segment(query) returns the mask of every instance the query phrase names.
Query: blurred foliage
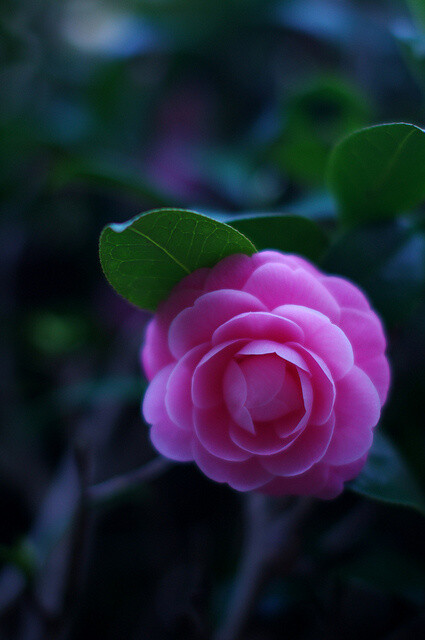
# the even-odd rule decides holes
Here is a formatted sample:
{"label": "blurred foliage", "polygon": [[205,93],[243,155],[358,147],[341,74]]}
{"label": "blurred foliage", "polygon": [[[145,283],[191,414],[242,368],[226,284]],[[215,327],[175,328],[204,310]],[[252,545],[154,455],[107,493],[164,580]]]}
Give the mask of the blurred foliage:
{"label": "blurred foliage", "polygon": [[[321,227],[312,233],[312,258],[321,257],[323,235],[330,244],[321,261],[323,268],[350,277],[365,289],[388,327],[393,390],[380,427],[390,438],[397,458],[422,493],[425,489],[424,374],[425,343],[423,162],[420,149],[394,155],[384,193],[386,220],[364,207],[350,209],[350,221],[341,232],[341,204],[348,187],[329,190],[325,179],[331,149],[350,133],[379,123],[408,122],[422,128],[425,118],[425,26],[422,0],[123,0],[4,0],[0,5],[0,181],[2,428],[0,432],[1,517],[0,636],[6,640],[45,637],[33,618],[47,609],[53,621],[61,605],[61,583],[72,533],[67,530],[69,514],[78,514],[78,475],[69,460],[86,443],[94,482],[143,465],[153,454],[140,415],[141,380],[137,352],[148,315],[127,305],[105,283],[96,257],[99,232],[109,221],[124,222],[139,212],[159,207],[193,209],[222,221],[232,219],[242,232],[253,214],[305,216]],[[241,545],[240,496],[203,478],[191,465],[181,465],[149,485],[127,502],[98,513],[84,591],[78,593],[78,605],[66,596],[68,635],[72,638],[147,638],[154,640],[209,637],[209,626],[222,617]],[[298,538],[299,559],[290,566],[278,564],[252,615],[246,640],[288,638],[423,638],[424,517],[415,511],[375,502],[348,491],[335,502],[317,504]],[[398,201],[397,177],[407,186],[416,180],[416,198]],[[265,227],[250,232],[264,244]],[[377,157],[361,170],[372,176]]]}

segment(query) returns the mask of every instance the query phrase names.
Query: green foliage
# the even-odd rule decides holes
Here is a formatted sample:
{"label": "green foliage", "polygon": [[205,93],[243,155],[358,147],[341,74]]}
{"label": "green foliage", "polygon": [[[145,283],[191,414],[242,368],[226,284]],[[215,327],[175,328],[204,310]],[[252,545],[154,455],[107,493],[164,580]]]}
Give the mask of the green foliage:
{"label": "green foliage", "polygon": [[337,78],[323,78],[295,93],[289,101],[284,115],[282,130],[278,138],[271,147],[270,156],[274,163],[289,174],[293,179],[302,183],[321,186],[324,182],[326,163],[331,148],[342,136],[365,125],[368,120],[368,110],[364,100],[353,87]]}
{"label": "green foliage", "polygon": [[193,212],[175,209],[164,209],[149,212],[137,217],[126,223],[107,225],[100,236],[100,257],[103,270],[108,280],[118,293],[134,304],[144,309],[154,310],[158,304],[184,276],[199,268],[212,266],[225,257],[235,253],[244,253],[250,255],[256,250],[253,244],[244,236],[236,230],[225,224]]}
{"label": "green foliage", "polygon": [[301,216],[257,215],[242,216],[228,222],[234,227],[252,240],[258,250],[269,249],[275,249],[285,252],[300,254],[315,262],[319,261],[327,247],[327,237],[323,230],[315,223]]}
{"label": "green foliage", "polygon": [[345,225],[355,225],[366,222],[391,218],[418,205],[425,197],[425,134],[423,130],[411,124],[400,123],[380,125],[364,129],[350,135],[338,144],[331,155],[328,168],[329,184],[339,205],[341,218]]}
{"label": "green foliage", "polygon": [[381,546],[361,555],[338,569],[337,574],[340,579],[362,585],[377,591],[390,594],[416,604],[422,604],[425,596],[425,571],[423,566],[418,565],[414,558],[406,554],[406,550],[400,550],[392,548],[386,548]]}
{"label": "green foliage", "polygon": [[358,285],[364,288],[377,310],[383,317],[387,325],[394,325],[407,318],[417,306],[422,298],[425,284],[425,238],[424,233],[398,221],[371,225],[364,225],[343,233],[335,239],[324,261],[324,269],[343,275],[351,279]]}
{"label": "green foliage", "polygon": [[425,498],[416,481],[410,472],[408,467],[392,443],[378,430],[374,435],[374,441],[365,466],[360,475],[349,484],[350,489],[357,493],[376,500],[414,508],[425,514]]}

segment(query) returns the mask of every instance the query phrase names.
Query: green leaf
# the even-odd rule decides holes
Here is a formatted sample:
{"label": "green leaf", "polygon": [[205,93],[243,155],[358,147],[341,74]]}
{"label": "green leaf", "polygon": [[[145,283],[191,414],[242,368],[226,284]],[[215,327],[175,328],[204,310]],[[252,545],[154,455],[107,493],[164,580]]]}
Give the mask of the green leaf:
{"label": "green leaf", "polygon": [[91,186],[114,193],[125,194],[139,201],[155,206],[165,206],[166,198],[141,175],[139,168],[132,165],[127,158],[111,158],[105,155],[101,157],[82,157],[66,155],[57,161],[49,177],[49,184],[52,189],[62,189],[74,184],[79,184]]}
{"label": "green leaf", "polygon": [[348,136],[337,145],[331,154],[328,167],[329,185],[337,201],[343,222],[350,225],[377,220],[388,219],[419,204],[425,197],[425,131],[411,124],[398,123],[375,126],[361,130]]}
{"label": "green leaf", "polygon": [[312,221],[301,216],[281,215],[247,215],[230,221],[231,225],[253,241],[258,250],[269,249],[275,249],[285,252],[300,254],[315,262],[319,261],[327,247],[327,237],[320,227]]}
{"label": "green leaf", "polygon": [[340,579],[356,584],[364,585],[375,590],[402,598],[419,606],[423,603],[425,595],[425,573],[423,565],[415,558],[410,557],[391,547],[386,547],[381,544],[379,548],[374,548],[368,551],[337,568],[335,572]]}
{"label": "green leaf", "polygon": [[366,291],[376,309],[383,317],[387,325],[396,325],[406,320],[418,305],[423,297],[425,278],[425,238],[423,233],[409,227],[402,221],[392,221],[384,223],[363,226],[344,232],[332,245],[322,265],[326,271],[345,276],[351,279]]}
{"label": "green leaf", "polygon": [[358,477],[347,485],[351,490],[364,496],[380,501],[414,508],[425,514],[425,498],[403,459],[389,439],[384,436],[381,431],[377,431],[374,435],[373,445],[364,469]]}
{"label": "green leaf", "polygon": [[228,225],[196,213],[179,209],[158,209],[141,215],[125,223],[108,225],[103,230],[100,239],[100,259],[105,276],[117,292],[136,306],[153,311],[160,302],[167,297],[173,287],[184,277],[200,267],[211,267],[225,257],[237,253],[252,255],[256,250],[253,244],[243,235]]}
{"label": "green leaf", "polygon": [[290,98],[282,118],[282,129],[269,150],[269,156],[272,162],[282,169],[294,180],[303,184],[322,186],[324,182],[326,162],[332,147],[341,137],[366,125],[368,121],[368,109],[364,100],[353,87],[338,78],[324,77],[303,87]]}
{"label": "green leaf", "polygon": [[411,12],[413,17],[419,26],[425,31],[425,4],[423,0],[407,0],[407,4]]}

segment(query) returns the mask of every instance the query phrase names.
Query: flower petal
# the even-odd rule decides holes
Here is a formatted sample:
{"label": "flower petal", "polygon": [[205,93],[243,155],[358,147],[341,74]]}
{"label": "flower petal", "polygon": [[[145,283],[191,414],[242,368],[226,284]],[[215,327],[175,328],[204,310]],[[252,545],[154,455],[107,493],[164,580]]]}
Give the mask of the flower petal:
{"label": "flower petal", "polygon": [[374,385],[366,374],[359,367],[354,366],[352,370],[341,380],[336,383],[336,399],[334,408],[336,421],[333,437],[323,461],[333,465],[344,465],[358,459],[368,451],[372,443],[372,428],[377,424],[380,414],[380,400]]}
{"label": "flower petal", "polygon": [[255,297],[245,292],[228,289],[217,290],[200,296],[192,307],[183,309],[173,321],[169,329],[168,342],[170,351],[176,358],[180,358],[189,350],[195,346],[211,340],[212,335],[216,328],[234,316],[249,311],[259,311],[264,309],[264,305]]}
{"label": "flower petal", "polygon": [[385,355],[380,355],[376,357],[366,360],[361,363],[361,368],[368,376],[376,387],[382,406],[386,400],[390,384],[390,370],[388,361]]}
{"label": "flower petal", "polygon": [[163,455],[173,460],[184,462],[193,460],[192,448],[193,434],[178,427],[168,419],[153,425],[150,430],[150,436],[153,446]]}
{"label": "flower petal", "polygon": [[333,276],[322,276],[320,280],[335,299],[341,308],[348,308],[366,311],[370,311],[370,306],[363,292],[356,286],[344,278]]}
{"label": "flower petal", "polygon": [[342,309],[339,325],[350,341],[354,352],[354,357],[356,364],[360,364],[366,361],[384,353],[386,346],[386,342],[381,323],[376,314],[372,311],[366,312],[354,309]]}
{"label": "flower petal", "polygon": [[257,269],[249,279],[244,287],[244,291],[248,292],[260,299],[270,310],[284,304],[293,304],[302,305],[320,311],[333,320],[338,320],[340,311],[338,304],[326,288],[315,275],[301,268],[294,271],[288,266],[281,264],[265,264]]}
{"label": "flower petal", "polygon": [[163,419],[168,417],[165,405],[165,400],[166,386],[169,378],[174,367],[174,364],[170,364],[165,367],[158,373],[156,375],[150,383],[146,391],[142,405],[142,413],[147,423],[152,424],[159,422]]}
{"label": "flower petal", "polygon": [[307,471],[297,476],[287,477],[276,477],[270,482],[261,488],[261,492],[270,495],[302,495],[311,496],[315,495],[325,487],[327,482],[329,471],[328,466],[318,463]]}
{"label": "flower petal", "polygon": [[238,355],[255,355],[276,354],[285,361],[293,364],[303,370],[309,372],[309,368],[305,361],[295,349],[293,348],[294,344],[286,345],[282,345],[276,342],[269,340],[254,340],[249,342],[238,351]]}
{"label": "flower petal", "polygon": [[233,254],[223,259],[210,269],[208,276],[205,282],[205,291],[211,291],[221,289],[232,289],[241,290],[252,273],[255,267],[254,263],[249,256],[242,254]]}
{"label": "flower petal", "polygon": [[242,340],[234,340],[217,346],[210,349],[200,361],[195,369],[192,380],[192,399],[194,404],[200,408],[209,408],[222,403],[223,399],[223,378],[227,367],[232,357],[241,347],[245,342]]}
{"label": "flower petal", "polygon": [[311,377],[311,382],[313,389],[313,406],[310,420],[312,424],[324,424],[329,418],[333,408],[335,400],[335,385],[330,372],[325,362],[317,355],[308,349],[300,345],[293,345],[295,350],[299,353],[307,364]]}
{"label": "flower petal", "polygon": [[304,341],[304,345],[321,357],[328,366],[334,380],[337,380],[342,377],[350,370],[354,363],[354,359],[353,350],[349,340],[341,329],[337,326],[330,322],[328,317],[317,311],[298,305],[283,305],[274,310],[274,312],[292,320],[302,328],[305,337]]}
{"label": "flower petal", "polygon": [[284,318],[269,312],[247,312],[249,313],[240,314],[229,320],[216,329],[212,338],[213,345],[226,341],[239,338],[262,339],[266,338],[279,343],[284,343],[288,341],[292,341],[303,342],[304,338],[303,331],[293,322]]}
{"label": "flower petal", "polygon": [[169,416],[173,422],[183,429],[193,430],[193,421],[192,417],[193,405],[191,391],[193,373],[198,363],[209,349],[209,345],[205,344],[194,348],[187,353],[184,357],[179,360],[172,371],[167,383],[165,395],[165,405]]}
{"label": "flower petal", "polygon": [[192,444],[193,457],[201,470],[210,478],[218,482],[226,482],[235,489],[241,491],[247,491],[257,489],[267,483],[272,477],[259,463],[255,458],[251,458],[245,461],[239,462],[231,462],[223,460],[208,453],[202,446],[199,441],[194,440]]}
{"label": "flower petal", "polygon": [[316,463],[322,459],[327,449],[332,436],[336,417],[332,414],[327,422],[319,426],[309,425],[289,447],[282,453],[261,458],[261,464],[270,472],[278,476],[294,476],[303,473],[312,467]]}
{"label": "flower petal", "polygon": [[230,417],[223,407],[216,407],[212,409],[200,409],[195,407],[193,413],[193,418],[196,434],[204,448],[213,455],[228,461],[238,461],[247,460],[252,455],[234,444],[229,435],[231,421]]}

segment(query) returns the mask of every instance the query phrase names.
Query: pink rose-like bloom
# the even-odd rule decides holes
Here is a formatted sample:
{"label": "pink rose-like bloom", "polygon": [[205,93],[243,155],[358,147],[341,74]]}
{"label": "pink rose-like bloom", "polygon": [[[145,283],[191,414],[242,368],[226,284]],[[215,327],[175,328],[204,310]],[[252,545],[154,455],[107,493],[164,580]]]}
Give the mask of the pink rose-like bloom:
{"label": "pink rose-like bloom", "polygon": [[194,461],[210,479],[226,483],[240,491],[256,490],[275,495],[309,495],[330,499],[342,492],[344,482],[354,478],[364,465],[388,390],[390,374],[385,352],[386,342],[381,323],[361,291],[343,278],[325,275],[303,258],[265,250],[250,257],[238,254],[225,258],[212,268],[202,268],[184,278],[161,305],[148,327],[142,355],[143,364],[150,383],[143,404],[143,416],[152,426],[150,432],[152,443],[161,454],[177,461]]}

